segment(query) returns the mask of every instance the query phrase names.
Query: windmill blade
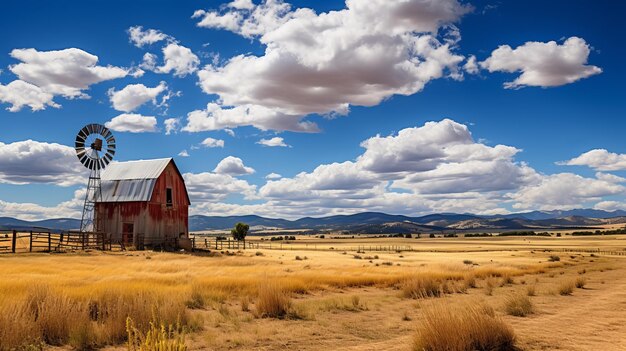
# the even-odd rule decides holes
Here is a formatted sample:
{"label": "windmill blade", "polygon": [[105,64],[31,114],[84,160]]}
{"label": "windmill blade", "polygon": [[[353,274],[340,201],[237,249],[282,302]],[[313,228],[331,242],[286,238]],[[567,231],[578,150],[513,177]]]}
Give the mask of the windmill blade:
{"label": "windmill blade", "polygon": [[[116,141],[112,132],[106,127],[100,124],[91,123],[86,125],[79,130],[75,139],[75,149],[77,157],[81,163],[87,168],[93,170],[100,170],[105,168],[112,161],[116,151]],[[87,140],[92,135],[98,136],[100,141],[103,139],[106,140],[106,151],[102,149],[102,153],[98,153],[94,150],[86,146]]]}

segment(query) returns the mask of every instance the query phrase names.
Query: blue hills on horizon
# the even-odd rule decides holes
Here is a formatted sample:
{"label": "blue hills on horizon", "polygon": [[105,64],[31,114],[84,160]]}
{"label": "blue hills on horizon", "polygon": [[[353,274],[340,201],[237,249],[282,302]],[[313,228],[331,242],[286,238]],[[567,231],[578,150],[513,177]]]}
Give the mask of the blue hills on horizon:
{"label": "blue hills on horizon", "polygon": [[[375,233],[381,230],[403,232],[425,232],[432,231],[477,229],[483,228],[514,229],[570,227],[582,227],[597,224],[601,224],[602,220],[619,217],[626,217],[626,211],[622,210],[612,211],[607,211],[592,209],[574,209],[572,210],[534,211],[502,215],[492,215],[488,216],[468,214],[444,213],[438,213],[415,217],[400,215],[394,215],[378,212],[365,212],[349,215],[338,215],[319,217],[305,217],[295,220],[289,220],[278,218],[268,218],[255,215],[231,216],[215,216],[193,215],[189,218],[190,231],[224,230],[231,228],[238,222],[244,222],[255,228],[303,229],[320,230],[343,230]],[[0,217],[0,230],[7,230],[11,229],[24,230],[50,229],[55,231],[75,229],[79,227],[80,220],[69,218],[61,218],[36,221],[27,221],[9,217]],[[387,228],[380,228],[381,224]]]}

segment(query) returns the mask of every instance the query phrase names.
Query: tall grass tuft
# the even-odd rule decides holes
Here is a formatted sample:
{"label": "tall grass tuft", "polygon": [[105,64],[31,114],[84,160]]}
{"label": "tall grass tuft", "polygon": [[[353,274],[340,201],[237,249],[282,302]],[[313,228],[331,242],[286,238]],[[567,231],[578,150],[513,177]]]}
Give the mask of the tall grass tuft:
{"label": "tall grass tuft", "polygon": [[495,351],[514,350],[515,336],[511,327],[495,315],[494,310],[488,306],[477,304],[469,304],[458,307],[450,305],[449,303],[441,302],[424,309],[424,321],[419,325],[414,339],[413,350],[418,351],[459,351],[490,350]]}
{"label": "tall grass tuft", "polygon": [[257,315],[261,317],[278,318],[282,318],[286,317],[290,310],[291,306],[291,299],[281,286],[273,282],[269,282],[265,284],[259,285],[258,298],[256,306]]}
{"label": "tall grass tuft", "polygon": [[564,281],[559,284],[558,289],[559,294],[563,296],[571,295],[574,291],[575,283],[571,281]]}
{"label": "tall grass tuft", "polygon": [[513,295],[508,297],[505,301],[505,309],[506,313],[513,316],[524,317],[530,314],[534,313],[534,307],[529,297],[525,295]]}
{"label": "tall grass tuft", "polygon": [[171,324],[167,328],[161,323],[159,327],[154,322],[150,322],[150,327],[145,333],[137,329],[132,319],[129,316],[126,321],[126,326],[128,338],[127,347],[129,351],[186,351],[187,347],[185,341],[185,334],[181,330],[180,324],[175,329]]}
{"label": "tall grass tuft", "polygon": [[417,277],[412,277],[405,280],[402,285],[402,293],[404,297],[409,298],[414,298],[414,299],[430,297],[437,297],[443,294],[443,290],[442,283],[439,279],[427,276],[415,276]]}

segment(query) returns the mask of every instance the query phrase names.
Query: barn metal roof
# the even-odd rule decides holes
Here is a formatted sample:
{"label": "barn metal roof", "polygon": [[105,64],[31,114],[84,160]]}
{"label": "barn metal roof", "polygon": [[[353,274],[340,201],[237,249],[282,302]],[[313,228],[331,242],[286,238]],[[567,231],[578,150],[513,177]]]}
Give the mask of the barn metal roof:
{"label": "barn metal roof", "polygon": [[170,158],[163,159],[143,160],[111,163],[104,171],[101,176],[102,202],[120,202],[149,201],[153,191],[156,181],[172,159]]}
{"label": "barn metal roof", "polygon": [[129,180],[152,179],[157,179],[173,158],[162,158],[164,159],[143,160],[120,162],[116,162],[111,164],[105,169],[101,175],[101,180]]}

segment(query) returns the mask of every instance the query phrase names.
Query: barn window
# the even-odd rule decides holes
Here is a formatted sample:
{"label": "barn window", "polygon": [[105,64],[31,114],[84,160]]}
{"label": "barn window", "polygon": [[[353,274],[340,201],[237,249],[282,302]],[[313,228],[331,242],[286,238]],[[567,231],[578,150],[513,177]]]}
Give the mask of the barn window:
{"label": "barn window", "polygon": [[167,207],[172,207],[173,203],[172,196],[172,190],[171,188],[167,188],[166,191],[166,203]]}

